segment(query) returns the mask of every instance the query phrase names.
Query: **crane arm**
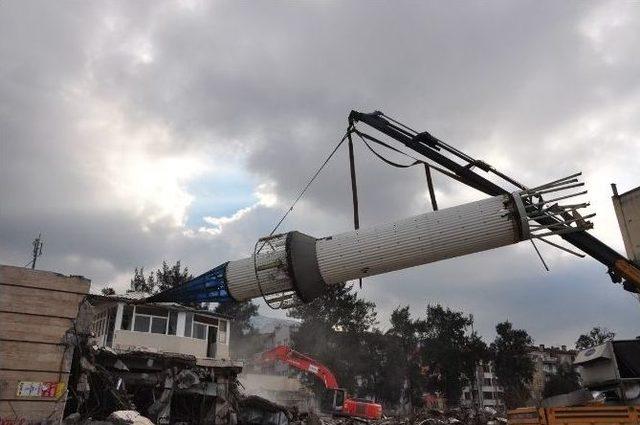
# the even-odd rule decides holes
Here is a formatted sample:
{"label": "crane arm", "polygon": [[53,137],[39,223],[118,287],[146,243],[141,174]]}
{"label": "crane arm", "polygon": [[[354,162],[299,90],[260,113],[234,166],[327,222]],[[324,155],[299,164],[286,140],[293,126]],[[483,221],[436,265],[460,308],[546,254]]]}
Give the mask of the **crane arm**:
{"label": "crane arm", "polygon": [[323,383],[326,388],[331,390],[338,389],[338,383],[333,373],[326,366],[312,358],[296,351],[286,346],[278,346],[273,349],[262,353],[262,361],[271,363],[279,361],[287,364],[299,370],[309,372],[317,376]]}
{"label": "crane arm", "polygon": [[[395,140],[452,172],[457,176],[459,181],[482,192],[492,196],[509,193],[509,191],[473,171],[472,167],[477,167],[485,171],[490,172],[522,190],[528,189],[513,179],[498,171],[487,163],[475,159],[431,135],[427,132],[418,132],[379,112],[367,113],[352,111],[349,116],[349,123],[352,128],[356,123],[361,122]],[[558,234],[564,239],[607,267],[612,280],[617,283],[623,282],[623,288],[631,292],[640,293],[640,267],[586,231]],[[552,227],[557,224],[557,219],[547,216],[534,219],[540,225]],[[451,158],[452,157],[464,163],[462,164]]]}
{"label": "crane arm", "polygon": [[[287,308],[302,302],[309,302],[325,294],[328,287],[349,281],[497,248],[536,238],[557,246],[543,237],[557,234],[606,266],[613,282],[622,282],[626,290],[640,293],[640,267],[587,232],[594,225],[586,220],[595,214],[581,215],[578,211],[589,203],[559,205],[558,201],[587,193],[583,192],[561,195],[556,193],[584,185],[576,179],[579,173],[532,188],[527,187],[482,161],[475,159],[425,132],[419,133],[379,112],[368,114],[352,111],[349,117],[349,130],[373,141],[377,139],[356,129],[355,124],[362,122],[440,165],[445,173],[492,197],[466,204],[417,215],[392,222],[318,238],[295,231],[258,238],[251,256],[224,263],[184,284],[147,298],[144,302],[239,302],[261,297],[273,308]],[[473,171],[474,167],[492,173],[518,189],[511,192]]]}

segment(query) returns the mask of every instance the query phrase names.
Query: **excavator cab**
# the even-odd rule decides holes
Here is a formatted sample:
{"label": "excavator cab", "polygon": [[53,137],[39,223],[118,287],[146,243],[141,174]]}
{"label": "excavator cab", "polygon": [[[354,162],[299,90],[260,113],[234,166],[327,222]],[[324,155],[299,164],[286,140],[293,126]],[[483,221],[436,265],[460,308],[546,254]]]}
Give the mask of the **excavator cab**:
{"label": "excavator cab", "polygon": [[353,398],[347,397],[344,402],[344,403],[341,415],[353,417],[358,417],[370,420],[376,420],[381,418],[382,414],[382,407],[380,404],[364,399]]}
{"label": "excavator cab", "polygon": [[358,417],[370,420],[376,420],[381,418],[382,414],[382,406],[369,400],[349,397],[345,389],[341,388],[337,388],[333,390],[333,402],[332,411],[335,416]]}

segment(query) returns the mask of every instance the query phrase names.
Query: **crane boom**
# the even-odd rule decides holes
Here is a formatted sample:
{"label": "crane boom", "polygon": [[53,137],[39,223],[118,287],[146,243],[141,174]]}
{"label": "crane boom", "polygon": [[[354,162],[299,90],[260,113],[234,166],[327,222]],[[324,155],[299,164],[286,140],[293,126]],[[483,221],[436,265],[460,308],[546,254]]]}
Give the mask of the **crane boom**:
{"label": "crane boom", "polygon": [[[499,172],[485,162],[476,160],[472,158],[426,132],[419,133],[380,112],[366,113],[351,111],[349,118],[349,123],[351,127],[360,122],[364,123],[451,171],[464,183],[482,192],[492,196],[509,193],[508,191],[482,176],[474,172],[471,168],[475,166],[485,171],[493,173],[508,182],[522,189],[527,189],[513,179]],[[571,232],[559,235],[565,240],[606,266],[613,281],[617,283],[622,282],[625,290],[640,293],[640,267],[592,235],[586,232]],[[535,219],[540,225],[553,226],[557,218],[545,216]],[[462,165],[440,152],[448,152],[451,156],[456,157],[467,164]]]}
{"label": "crane boom", "polygon": [[[319,238],[294,231],[260,238],[255,244],[253,255],[243,259],[227,262],[180,286],[149,297],[147,302],[210,302],[243,301],[262,296],[272,308],[286,308],[301,302],[308,302],[324,294],[329,286],[357,279],[501,247],[525,240],[558,235],[607,266],[614,282],[624,281],[625,289],[640,293],[640,268],[587,232],[593,225],[587,219],[593,216],[580,213],[589,203],[561,205],[557,203],[586,192],[559,194],[583,185],[577,178],[579,173],[532,188],[525,186],[482,161],[476,160],[425,132],[419,133],[378,112],[369,114],[352,111],[349,117],[349,131],[377,142],[384,143],[355,128],[361,122],[398,141],[448,170],[452,177],[490,196],[482,200],[418,215],[393,222]],[[473,171],[473,166],[493,173],[517,188],[513,193]]]}

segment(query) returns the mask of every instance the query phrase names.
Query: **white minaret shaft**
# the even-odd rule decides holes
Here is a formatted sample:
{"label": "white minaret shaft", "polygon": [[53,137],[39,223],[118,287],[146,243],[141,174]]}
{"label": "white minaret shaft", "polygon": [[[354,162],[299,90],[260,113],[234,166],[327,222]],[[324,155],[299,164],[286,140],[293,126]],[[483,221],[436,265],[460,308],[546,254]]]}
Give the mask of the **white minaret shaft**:
{"label": "white minaret shaft", "polygon": [[420,215],[389,223],[318,239],[295,231],[258,239],[251,257],[222,264],[180,286],[150,297],[148,301],[213,302],[243,301],[262,296],[272,308],[287,308],[300,301],[308,302],[324,294],[329,285],[341,284],[349,280],[375,275],[492,249],[516,243],[523,240],[537,238],[567,252],[574,252],[543,238],[549,236],[583,231],[594,227],[587,219],[595,215],[577,212],[590,205],[585,202],[559,206],[558,201],[583,195],[586,191],[561,195],[557,193],[583,186],[577,179],[579,173],[537,187]]}
{"label": "white minaret shaft", "polygon": [[504,195],[403,219],[396,222],[365,228],[315,240],[305,245],[306,257],[313,256],[313,260],[296,270],[286,270],[292,266],[292,253],[296,260],[303,254],[286,248],[286,238],[291,242],[296,235],[308,236],[293,232],[265,242],[259,242],[257,246],[264,245],[257,255],[255,263],[253,257],[231,262],[227,265],[226,280],[230,294],[235,300],[240,301],[290,290],[296,291],[305,302],[323,290],[323,285],[331,285],[366,276],[370,276],[491,249],[515,243],[522,240],[521,220],[512,197]]}

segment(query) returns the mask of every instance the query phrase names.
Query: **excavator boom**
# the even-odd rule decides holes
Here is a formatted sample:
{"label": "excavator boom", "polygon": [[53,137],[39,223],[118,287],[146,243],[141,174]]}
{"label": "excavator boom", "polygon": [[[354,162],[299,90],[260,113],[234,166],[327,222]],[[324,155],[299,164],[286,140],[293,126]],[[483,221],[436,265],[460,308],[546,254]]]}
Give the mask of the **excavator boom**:
{"label": "excavator boom", "polygon": [[280,361],[299,370],[309,372],[317,376],[323,383],[326,388],[332,390],[338,388],[337,380],[329,368],[314,359],[296,351],[286,346],[278,346],[273,349],[265,352],[261,355],[264,362],[271,362]]}
{"label": "excavator boom", "polygon": [[328,390],[333,392],[333,412],[338,415],[345,416],[351,416],[374,420],[379,419],[382,415],[382,406],[377,403],[369,401],[350,398],[346,394],[345,390],[338,387],[338,383],[334,375],[328,367],[314,359],[308,356],[298,352],[286,346],[278,346],[261,354],[262,362],[271,363],[278,361],[282,362],[296,369],[314,374],[320,379]]}

